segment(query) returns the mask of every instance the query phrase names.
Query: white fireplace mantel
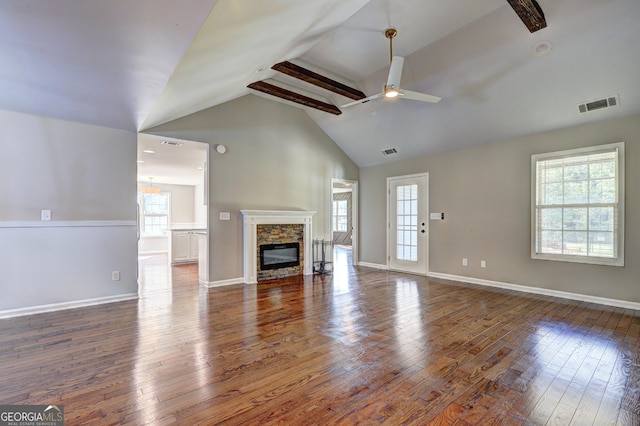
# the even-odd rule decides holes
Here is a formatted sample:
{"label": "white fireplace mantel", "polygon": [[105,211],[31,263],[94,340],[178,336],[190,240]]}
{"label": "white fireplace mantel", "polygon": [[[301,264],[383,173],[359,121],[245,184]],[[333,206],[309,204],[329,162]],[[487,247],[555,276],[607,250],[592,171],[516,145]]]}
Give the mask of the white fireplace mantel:
{"label": "white fireplace mantel", "polygon": [[244,282],[247,284],[257,284],[257,225],[272,224],[300,224],[304,225],[303,230],[304,264],[303,275],[310,275],[313,273],[312,256],[312,216],[317,212],[313,211],[282,211],[260,210],[241,210],[243,217],[243,256]]}

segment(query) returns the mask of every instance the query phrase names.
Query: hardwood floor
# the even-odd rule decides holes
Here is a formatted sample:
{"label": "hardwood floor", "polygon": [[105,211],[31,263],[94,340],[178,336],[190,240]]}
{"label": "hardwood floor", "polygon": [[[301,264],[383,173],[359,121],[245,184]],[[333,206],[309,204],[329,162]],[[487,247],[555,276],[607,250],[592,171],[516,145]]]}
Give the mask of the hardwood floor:
{"label": "hardwood floor", "polygon": [[353,424],[484,425],[605,424],[640,425],[640,312],[526,294],[349,266],[344,253],[336,256],[333,275],[276,280],[254,286],[239,285],[206,290],[197,284],[197,265],[166,267],[166,258],[141,261],[141,300],[0,320],[0,404],[64,404],[66,425],[153,424],[263,424],[310,425]]}

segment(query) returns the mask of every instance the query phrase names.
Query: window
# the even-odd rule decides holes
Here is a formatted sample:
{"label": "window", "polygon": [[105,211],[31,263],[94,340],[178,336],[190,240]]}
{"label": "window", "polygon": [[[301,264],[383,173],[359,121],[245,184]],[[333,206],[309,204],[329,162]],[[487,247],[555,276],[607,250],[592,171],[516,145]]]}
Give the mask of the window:
{"label": "window", "polygon": [[539,259],[624,266],[624,142],[599,146],[532,156],[532,258]]}
{"label": "window", "polygon": [[397,223],[396,256],[398,260],[402,260],[418,262],[418,184],[410,184],[408,185],[397,185],[396,197],[397,209],[396,207]]}
{"label": "window", "polygon": [[157,236],[164,236],[168,227],[169,203],[169,193],[160,193],[158,194],[139,194],[139,200],[141,216],[141,229],[142,235],[146,237]]}
{"label": "window", "polygon": [[348,218],[347,216],[348,210],[347,200],[333,200],[333,232],[347,232],[347,228]]}

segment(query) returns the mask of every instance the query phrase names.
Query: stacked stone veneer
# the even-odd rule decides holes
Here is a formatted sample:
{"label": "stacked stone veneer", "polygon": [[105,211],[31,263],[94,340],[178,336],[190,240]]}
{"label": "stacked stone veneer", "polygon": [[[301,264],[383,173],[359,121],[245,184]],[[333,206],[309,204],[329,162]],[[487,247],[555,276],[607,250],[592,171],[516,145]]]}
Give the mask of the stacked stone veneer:
{"label": "stacked stone veneer", "polygon": [[[257,261],[257,280],[261,281],[289,276],[302,275],[304,268],[304,246],[303,239],[304,225],[300,224],[265,224],[261,225],[257,225],[257,245],[256,249],[257,253],[256,257]],[[260,245],[267,244],[292,243],[290,242],[299,242],[299,250],[300,262],[299,266],[289,267],[262,271],[260,268]]]}

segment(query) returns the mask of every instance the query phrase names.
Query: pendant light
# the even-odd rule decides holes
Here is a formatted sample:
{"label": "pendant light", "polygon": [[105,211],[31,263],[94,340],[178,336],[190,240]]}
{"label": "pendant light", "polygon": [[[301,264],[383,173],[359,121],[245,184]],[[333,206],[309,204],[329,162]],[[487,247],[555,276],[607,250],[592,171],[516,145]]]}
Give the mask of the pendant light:
{"label": "pendant light", "polygon": [[148,179],[150,180],[148,185],[147,186],[142,188],[140,192],[143,194],[159,194],[161,191],[159,187],[154,187],[153,184],[153,178],[151,177]]}

